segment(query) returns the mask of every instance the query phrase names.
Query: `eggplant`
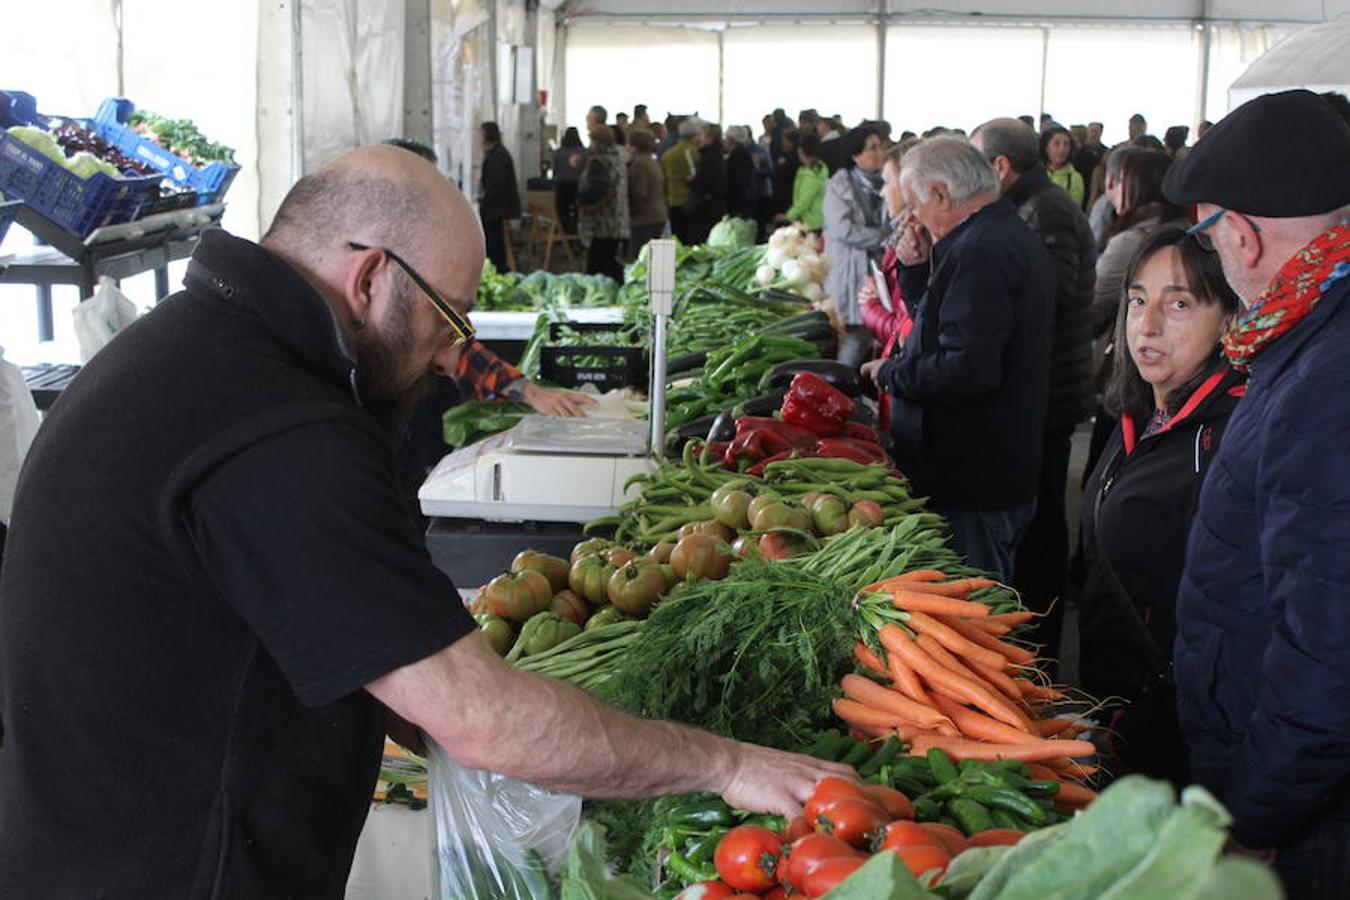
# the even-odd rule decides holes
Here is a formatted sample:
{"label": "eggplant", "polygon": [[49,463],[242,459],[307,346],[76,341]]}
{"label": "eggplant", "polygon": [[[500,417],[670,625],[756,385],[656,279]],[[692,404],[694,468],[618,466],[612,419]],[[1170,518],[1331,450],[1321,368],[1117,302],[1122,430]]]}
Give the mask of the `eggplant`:
{"label": "eggplant", "polygon": [[786,389],[797,374],[803,372],[813,373],[850,397],[857,397],[861,395],[864,388],[856,370],[839,362],[821,359],[785,362],[775,366],[762,377],[759,386],[761,390]]}
{"label": "eggplant", "polygon": [[667,364],[667,376],[674,375],[703,367],[706,363],[708,354],[706,350],[700,352],[690,353],[668,359]]}
{"label": "eggplant", "polygon": [[798,303],[805,306],[811,303],[806,297],[778,288],[767,288],[760,292],[762,299],[794,303]]}
{"label": "eggplant", "polygon": [[706,434],[706,440],[711,443],[729,441],[736,437],[736,416],[732,408],[718,413]]}
{"label": "eggplant", "polygon": [[709,431],[718,417],[716,414],[702,416],[689,421],[678,427],[674,432],[682,444],[686,441],[697,438],[703,438]]}
{"label": "eggplant", "polygon": [[744,415],[755,416],[770,416],[781,408],[783,400],[787,393],[786,388],[755,397],[744,401],[736,405],[732,411],[734,419]]}

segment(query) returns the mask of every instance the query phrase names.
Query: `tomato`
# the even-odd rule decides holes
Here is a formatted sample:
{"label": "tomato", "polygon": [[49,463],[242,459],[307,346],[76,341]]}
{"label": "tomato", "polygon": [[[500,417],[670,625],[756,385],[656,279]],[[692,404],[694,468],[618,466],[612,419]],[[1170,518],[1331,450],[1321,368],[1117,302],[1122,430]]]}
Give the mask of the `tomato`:
{"label": "tomato", "polygon": [[488,613],[486,587],[481,587],[475,594],[474,598],[467,606],[468,611],[473,615],[485,614]]}
{"label": "tomato", "polygon": [[819,814],[823,808],[841,797],[864,797],[861,783],[835,776],[828,776],[818,781],[805,805],[804,815],[814,829]]}
{"label": "tomato", "polygon": [[575,563],[583,557],[605,552],[614,545],[611,541],[600,538],[592,538],[577,544],[573,549],[570,555],[570,562]]}
{"label": "tomato", "polygon": [[682,538],[697,534],[710,536],[723,543],[729,543],[735,536],[735,531],[714,520],[697,522],[687,523],[678,530],[677,537]]}
{"label": "tomato", "polygon": [[848,529],[848,507],[844,505],[844,501],[829,494],[821,494],[811,506],[811,522],[817,531],[825,535],[837,534]]}
{"label": "tomato", "polygon": [[935,822],[927,822],[920,825],[935,838],[937,845],[943,847],[949,853],[954,856],[964,851],[968,846],[965,836],[960,830],[949,825]]}
{"label": "tomato", "polygon": [[928,846],[945,850],[945,846],[938,837],[917,823],[905,820],[893,822],[886,826],[876,847],[877,850],[898,849],[908,846]]}
{"label": "tomato", "polygon": [[817,898],[822,897],[845,880],[864,864],[864,860],[857,857],[845,857],[827,860],[807,875],[803,887],[805,893],[808,898]]}
{"label": "tomato", "polygon": [[666,579],[658,566],[640,566],[631,563],[613,573],[608,581],[607,595],[611,603],[619,610],[629,615],[643,617],[648,613],[655,602],[666,590]]}
{"label": "tomato", "polygon": [[738,482],[728,482],[714,491],[710,499],[710,504],[716,519],[722,525],[732,529],[743,530],[749,528],[748,507],[753,498],[750,493],[742,489],[746,485]]}
{"label": "tomato", "polygon": [[855,847],[864,847],[868,845],[873,834],[887,824],[888,817],[884,810],[868,799],[853,797],[842,797],[822,809],[816,820],[816,827]]}
{"label": "tomato", "polygon": [[780,495],[770,492],[765,492],[757,495],[751,500],[747,508],[747,513],[748,521],[753,523],[762,508],[774,503],[781,502],[782,498]]}
{"label": "tomato", "polygon": [[723,551],[723,542],[712,536],[705,534],[692,534],[678,541],[671,555],[671,564],[677,577],[683,580],[692,572],[696,578],[718,580],[726,577],[733,558]]}
{"label": "tomato", "polygon": [[514,640],[514,633],[512,627],[504,618],[488,613],[480,613],[473,616],[484,634],[493,650],[500,656],[505,656],[510,649]]}
{"label": "tomato", "polygon": [[672,542],[667,541],[656,544],[647,555],[657,562],[663,564],[668,563],[675,544]]}
{"label": "tomato", "polygon": [[568,561],[537,551],[527,550],[516,555],[511,566],[511,573],[517,573],[527,570],[538,571],[548,579],[552,590],[556,593],[567,587],[570,565]]}
{"label": "tomato", "polygon": [[797,527],[795,523],[798,518],[793,507],[782,499],[760,506],[750,521],[753,531],[764,531],[775,528],[788,527]]}
{"label": "tomato", "polygon": [[757,826],[744,825],[731,829],[719,842],[714,853],[714,862],[721,880],[731,887],[744,891],[762,891],[774,886],[776,869],[781,851],[781,845],[777,835],[769,829]]}
{"label": "tomato", "polygon": [[634,561],[638,557],[632,551],[622,547],[616,547],[605,553],[605,560],[611,565],[617,568],[623,567]]}
{"label": "tomato", "polygon": [[864,528],[872,528],[881,526],[885,519],[885,514],[880,505],[873,501],[867,500],[861,500],[853,503],[848,512],[847,519],[849,527],[860,525]]}
{"label": "tomato", "polygon": [[607,583],[616,569],[612,566],[608,565],[603,558],[593,555],[582,557],[573,563],[569,575],[569,585],[571,590],[592,604],[598,605],[607,601]]}
{"label": "tomato", "polygon": [[765,560],[774,561],[786,559],[808,552],[810,548],[807,542],[795,534],[780,532],[771,532],[760,536],[758,544],[758,552]]}
{"label": "tomato", "polygon": [[[762,895],[765,900],[786,900],[788,895],[785,888],[780,886],[772,889]],[[755,895],[744,895],[743,896],[752,897]]]}
{"label": "tomato", "polygon": [[983,847],[1005,845],[1011,846],[1016,844],[1025,836],[1025,832],[1013,829],[1001,828],[995,828],[975,833],[966,839],[966,847]]}
{"label": "tomato", "polygon": [[523,622],[548,608],[552,598],[552,590],[547,577],[536,571],[526,570],[516,574],[501,574],[488,583],[485,593],[488,612],[516,622]]}
{"label": "tomato", "polygon": [[732,547],[733,554],[740,559],[759,558],[760,554],[756,539],[747,535],[739,537],[733,542]]}
{"label": "tomato", "polygon": [[591,613],[591,609],[587,602],[571,590],[562,590],[553,597],[549,609],[561,617],[578,625],[584,625]]}
{"label": "tomato", "polygon": [[826,861],[838,858],[855,858],[860,855],[852,848],[837,838],[827,834],[812,834],[803,837],[792,843],[785,851],[785,858],[788,862],[785,872],[780,872],[780,883],[785,882],[800,890],[810,873]]}
{"label": "tomato", "polygon": [[862,789],[865,796],[885,811],[891,820],[904,819],[912,820],[914,816],[914,811],[912,803],[908,797],[899,791],[883,785],[863,784]]}
{"label": "tomato", "polygon": [[934,872],[925,882],[926,886],[933,886],[941,877],[952,858],[950,854],[943,850],[929,846],[916,845],[914,846],[902,847],[895,851],[912,874],[924,881],[923,877],[925,873]]}
{"label": "tomato", "polygon": [[792,843],[800,838],[812,833],[813,829],[810,820],[803,815],[794,818],[789,821],[783,835],[783,839],[784,843]]}
{"label": "tomato", "polygon": [[733,889],[719,881],[705,881],[690,886],[676,896],[675,900],[727,900],[737,895]]}

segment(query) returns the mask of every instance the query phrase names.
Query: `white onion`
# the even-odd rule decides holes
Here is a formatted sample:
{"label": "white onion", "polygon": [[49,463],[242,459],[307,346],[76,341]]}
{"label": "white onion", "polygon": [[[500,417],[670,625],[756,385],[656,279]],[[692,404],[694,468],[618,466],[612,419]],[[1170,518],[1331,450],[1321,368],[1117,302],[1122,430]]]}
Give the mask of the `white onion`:
{"label": "white onion", "polygon": [[812,302],[817,302],[822,298],[824,293],[820,284],[815,282],[809,282],[802,289],[802,295],[808,300]]}
{"label": "white onion", "polygon": [[788,260],[783,265],[781,270],[784,278],[791,284],[795,286],[804,284],[809,280],[806,272],[801,264],[796,260]]}
{"label": "white onion", "polygon": [[767,263],[756,268],[755,279],[758,285],[767,287],[772,283],[776,276],[775,268]]}
{"label": "white onion", "polygon": [[771,243],[770,248],[766,255],[766,264],[775,270],[780,269],[789,258],[785,250],[781,247],[773,247]]}

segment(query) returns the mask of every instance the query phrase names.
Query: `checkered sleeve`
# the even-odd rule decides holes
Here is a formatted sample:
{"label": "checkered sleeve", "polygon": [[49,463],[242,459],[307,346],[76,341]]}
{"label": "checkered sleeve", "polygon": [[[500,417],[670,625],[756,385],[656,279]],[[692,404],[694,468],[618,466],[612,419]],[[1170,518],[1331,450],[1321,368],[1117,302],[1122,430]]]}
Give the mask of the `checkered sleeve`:
{"label": "checkered sleeve", "polygon": [[525,377],[518,369],[494,353],[479,341],[470,341],[461,353],[452,376],[461,392],[478,400],[506,399],[517,400],[521,397]]}

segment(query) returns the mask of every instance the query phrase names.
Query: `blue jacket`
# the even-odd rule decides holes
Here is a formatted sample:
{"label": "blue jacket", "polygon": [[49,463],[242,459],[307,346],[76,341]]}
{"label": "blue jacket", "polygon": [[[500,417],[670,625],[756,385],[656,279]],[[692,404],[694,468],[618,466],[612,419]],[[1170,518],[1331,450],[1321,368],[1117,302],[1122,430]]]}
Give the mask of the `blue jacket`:
{"label": "blue jacket", "polygon": [[1203,486],[1178,596],[1175,659],[1179,719],[1190,751],[1193,775],[1224,802],[1235,818],[1234,837],[1244,845],[1261,848],[1289,845],[1324,817],[1350,822],[1350,354],[1350,276],[1334,282],[1312,313],[1253,360],[1246,396],[1238,405]]}
{"label": "blue jacket", "polygon": [[1050,355],[1056,287],[1055,266],[1043,242],[1022,220],[1006,198],[978,210],[933,247],[930,263],[901,269],[902,296],[916,299],[913,329],[896,354],[881,367],[878,381],[891,397],[895,463],[918,490],[940,506],[984,510],[1010,509],[1031,503],[1036,495],[1050,380]]}

